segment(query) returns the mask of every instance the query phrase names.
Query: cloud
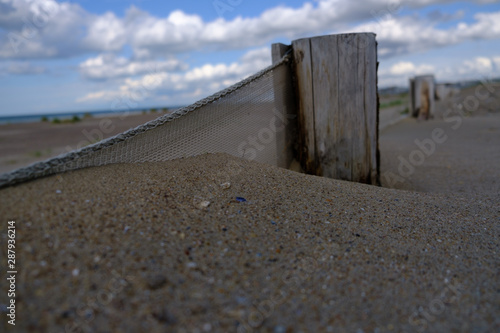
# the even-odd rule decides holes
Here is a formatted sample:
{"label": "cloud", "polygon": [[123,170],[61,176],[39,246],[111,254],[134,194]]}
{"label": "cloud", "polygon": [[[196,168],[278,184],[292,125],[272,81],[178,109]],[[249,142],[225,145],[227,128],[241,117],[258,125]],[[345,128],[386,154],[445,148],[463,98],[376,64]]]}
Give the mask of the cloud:
{"label": "cloud", "polygon": [[380,73],[384,75],[401,76],[409,76],[420,75],[428,73],[431,73],[435,71],[435,67],[431,65],[426,64],[416,65],[411,62],[399,62],[390,67],[389,71],[383,71]]}
{"label": "cloud", "polygon": [[436,72],[436,76],[438,79],[455,82],[466,80],[475,80],[483,78],[497,78],[500,74],[500,57],[490,57],[480,56],[464,60],[454,65],[443,66],[438,68]]}
{"label": "cloud", "polygon": [[104,90],[102,91],[101,91],[90,93],[82,97],[76,99],[77,104],[78,103],[93,102],[99,102],[108,101],[108,102],[119,99],[121,95],[120,91]]}
{"label": "cloud", "polygon": [[435,74],[437,69],[434,65],[426,64],[427,63],[415,64],[414,62],[406,61],[400,61],[396,63],[391,65],[386,65],[386,63],[382,63],[378,71],[379,83],[379,87],[396,86],[408,86],[408,79],[414,76],[418,75]]}
{"label": "cloud", "polygon": [[493,60],[494,63],[497,71],[500,72],[500,56],[498,57],[494,57]]}
{"label": "cloud", "polygon": [[104,80],[121,77],[141,75],[146,73],[170,71],[181,71],[187,69],[187,65],[175,59],[163,60],[147,60],[143,61],[131,60],[124,57],[119,57],[113,54],[101,54],[96,57],[87,59],[79,65],[79,72],[86,78],[94,80]]}
{"label": "cloud", "polygon": [[500,38],[500,12],[494,12],[492,13],[479,13],[474,16],[476,22],[472,24],[460,23],[456,29],[453,32],[459,35],[463,39],[495,39]]}
{"label": "cloud", "polygon": [[460,67],[458,72],[461,74],[468,74],[473,73],[477,75],[483,75],[488,74],[492,72],[494,68],[494,60],[486,57],[477,57],[472,60],[468,60],[464,61],[463,65]]}
{"label": "cloud", "polygon": [[[295,39],[321,33],[336,33],[350,31],[372,31],[377,33],[382,57],[386,57],[459,43],[468,40],[500,38],[500,12],[476,14],[474,23],[461,23],[456,27],[445,29],[435,28],[438,22],[451,19],[435,12],[433,19],[415,16],[400,16],[402,5],[418,8],[441,3],[456,2],[449,0],[418,0],[409,2],[368,0],[351,1],[331,0],[310,1],[297,8],[282,5],[265,11],[258,16],[252,18],[239,16],[231,20],[220,18],[206,22],[199,16],[177,10],[164,17],[157,17],[132,5],[122,18],[110,12],[99,15],[88,13],[77,4],[64,2],[58,3],[52,0],[19,0],[7,2],[2,1],[3,10],[0,14],[0,57],[14,59],[59,58],[83,55],[92,52],[104,53],[119,52],[126,46],[131,46],[135,57],[141,59],[170,56],[195,51],[212,51],[239,50],[266,45],[277,38]],[[20,43],[14,48],[11,40],[14,35]],[[469,2],[482,3],[492,3],[484,0]],[[452,18],[459,19],[460,11]],[[362,21],[369,21],[363,24],[352,25]]]}
{"label": "cloud", "polygon": [[46,68],[41,66],[36,66],[28,62],[18,61],[11,61],[13,62],[6,63],[0,67],[0,74],[28,75],[35,74],[41,74],[46,72]]}
{"label": "cloud", "polygon": [[[174,95],[177,99],[175,103],[185,103],[187,99],[202,98],[233,84],[271,64],[270,48],[251,49],[237,61],[229,64],[220,63],[216,64],[206,64],[181,72],[171,72],[167,70],[150,72],[137,78],[124,78],[114,90],[103,90],[90,93],[76,100],[77,102],[112,101],[118,98],[123,98],[136,104],[147,99],[158,99],[162,96]],[[89,66],[100,65],[103,58],[88,59]],[[122,59],[123,64],[127,63],[127,59]]]}
{"label": "cloud", "polygon": [[99,51],[120,51],[127,42],[127,33],[124,21],[116,17],[114,13],[108,12],[101,16],[93,16],[88,23],[88,28],[86,37],[83,39],[82,43],[86,48]]}
{"label": "cloud", "polygon": [[500,76],[500,56],[490,57],[480,56],[454,63],[448,64],[434,64],[432,65],[423,63],[419,64],[407,61],[401,61],[389,66],[382,64],[379,70],[379,87],[396,86],[407,86],[409,78],[418,75],[433,74],[438,82],[457,82],[465,80],[474,80],[487,77],[492,78]]}
{"label": "cloud", "polygon": [[403,54],[427,51],[431,49],[454,45],[470,40],[500,39],[500,12],[492,13],[480,13],[475,15],[476,22],[471,24],[461,23],[447,30],[436,28],[436,22],[429,22],[417,16],[393,17],[388,17],[384,20],[371,22],[359,25],[351,29],[352,32],[359,31],[371,31],[377,33],[377,40],[379,44],[379,55],[383,58],[387,58]]}
{"label": "cloud", "polygon": [[78,55],[85,51],[81,36],[81,30],[91,15],[75,4],[67,3],[60,3],[50,0],[33,0],[29,1],[15,0],[10,2],[10,14],[0,13],[0,58],[15,59],[26,59],[59,58]]}
{"label": "cloud", "polygon": [[239,61],[228,64],[221,63],[215,64],[205,64],[201,66],[193,68],[183,73],[174,73],[162,72],[149,74],[137,79],[126,79],[124,85],[120,86],[121,91],[131,92],[140,89],[148,91],[160,90],[166,92],[174,93],[182,92],[186,93],[195,91],[199,92],[199,97],[203,97],[203,94],[208,95],[233,84],[271,64],[270,53],[270,48],[260,48],[262,49],[251,50],[241,57]]}

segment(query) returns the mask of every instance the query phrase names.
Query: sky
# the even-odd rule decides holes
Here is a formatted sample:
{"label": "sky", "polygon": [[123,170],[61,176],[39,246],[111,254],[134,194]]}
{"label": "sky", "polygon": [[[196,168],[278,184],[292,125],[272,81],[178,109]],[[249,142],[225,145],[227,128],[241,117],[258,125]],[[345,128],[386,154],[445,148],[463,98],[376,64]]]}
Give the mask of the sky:
{"label": "sky", "polygon": [[156,1],[146,0],[55,1],[51,0],[0,0],[0,116],[82,111],[128,109],[187,105],[239,81],[271,64],[271,43],[289,44],[296,39],[321,35],[360,32],[375,32],[378,40],[379,87],[407,86],[410,76],[433,73],[439,83],[500,77],[500,0],[455,1],[451,0],[311,0],[307,1],[247,0]]}

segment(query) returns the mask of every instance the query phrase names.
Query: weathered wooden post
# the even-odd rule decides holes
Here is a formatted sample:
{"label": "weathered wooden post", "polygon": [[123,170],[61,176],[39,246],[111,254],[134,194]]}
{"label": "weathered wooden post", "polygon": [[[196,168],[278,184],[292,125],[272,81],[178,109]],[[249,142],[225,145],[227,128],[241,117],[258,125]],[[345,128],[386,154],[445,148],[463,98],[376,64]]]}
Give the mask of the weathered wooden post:
{"label": "weathered wooden post", "polygon": [[[284,168],[289,168],[293,159],[294,134],[296,130],[296,117],[297,109],[295,105],[291,73],[285,70],[273,76],[274,82],[275,123],[278,130],[276,131],[277,157],[278,166]],[[275,63],[282,59],[285,54],[291,49],[292,46],[278,43],[272,45],[272,62]]]}
{"label": "weathered wooden post", "polygon": [[298,137],[299,145],[298,158],[302,167],[306,173],[333,178],[372,184],[379,184],[378,122],[377,73],[377,45],[374,33],[358,33],[323,36],[296,40],[292,42],[298,101]]}
{"label": "weathered wooden post", "polygon": [[428,119],[434,114],[436,89],[435,84],[435,79],[433,75],[423,75],[421,76],[417,76],[411,79],[410,80],[410,107],[411,115],[420,119]]}

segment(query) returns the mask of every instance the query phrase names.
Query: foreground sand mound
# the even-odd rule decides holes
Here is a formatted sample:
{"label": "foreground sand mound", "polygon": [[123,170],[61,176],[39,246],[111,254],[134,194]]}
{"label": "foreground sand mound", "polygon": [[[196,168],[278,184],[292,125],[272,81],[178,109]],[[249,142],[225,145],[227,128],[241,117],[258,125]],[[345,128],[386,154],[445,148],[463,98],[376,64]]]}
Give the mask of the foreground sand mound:
{"label": "foreground sand mound", "polygon": [[[0,191],[2,251],[6,250],[7,220],[16,220],[17,282],[16,329],[20,331],[83,332],[121,331],[126,332],[249,332],[253,330],[267,332],[443,332],[459,331],[492,332],[499,328],[500,299],[499,280],[499,243],[500,207],[492,198],[476,199],[451,195],[435,195],[387,189],[304,175],[219,154],[160,163],[108,166],[77,171],[37,180]],[[7,280],[1,279],[0,290],[8,290]],[[1,310],[5,318],[6,304],[2,297]],[[3,328],[13,328],[2,319]]]}

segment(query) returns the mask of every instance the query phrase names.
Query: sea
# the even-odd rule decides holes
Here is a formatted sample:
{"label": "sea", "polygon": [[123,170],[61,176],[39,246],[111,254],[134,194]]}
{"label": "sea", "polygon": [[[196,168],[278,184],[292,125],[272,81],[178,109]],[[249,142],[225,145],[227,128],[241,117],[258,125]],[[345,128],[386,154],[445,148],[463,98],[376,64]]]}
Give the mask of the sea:
{"label": "sea", "polygon": [[[71,119],[75,116],[81,119],[89,114],[93,117],[119,116],[123,114],[140,114],[144,112],[150,112],[150,109],[138,109],[136,110],[132,110],[112,111],[108,110],[98,111],[73,112],[63,113],[52,113],[24,115],[10,115],[4,116],[0,115],[0,124],[23,123],[34,122],[38,122],[42,121],[42,118],[46,118],[49,122],[57,118],[60,120]],[[168,110],[172,111],[180,107],[169,107]],[[162,109],[163,108],[157,108],[159,115]]]}

